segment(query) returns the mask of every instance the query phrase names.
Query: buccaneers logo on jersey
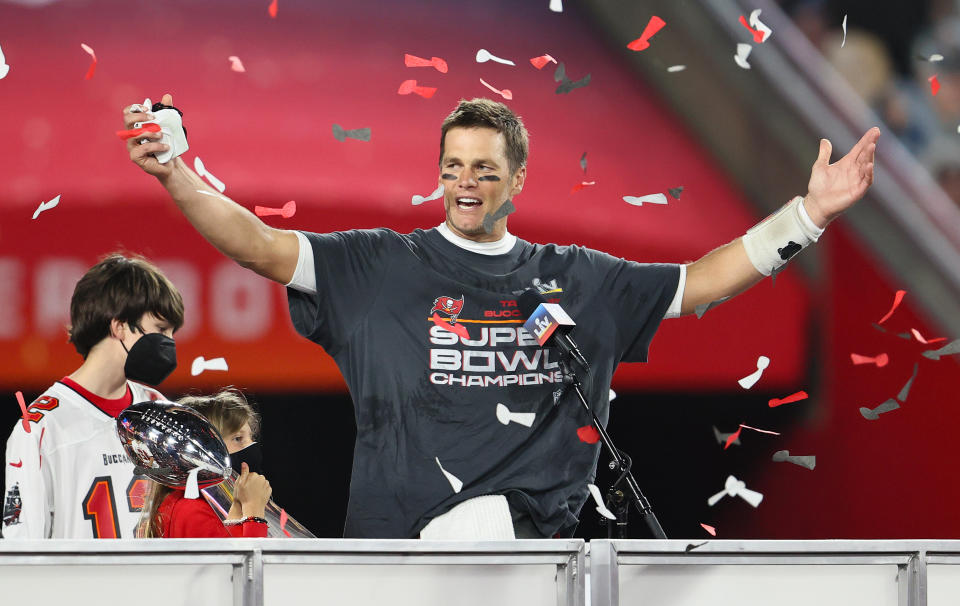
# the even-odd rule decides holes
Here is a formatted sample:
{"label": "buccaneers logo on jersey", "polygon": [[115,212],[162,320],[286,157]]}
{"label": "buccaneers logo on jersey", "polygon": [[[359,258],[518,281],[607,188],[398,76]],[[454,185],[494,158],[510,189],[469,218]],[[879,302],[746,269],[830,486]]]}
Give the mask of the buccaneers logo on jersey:
{"label": "buccaneers logo on jersey", "polygon": [[458,316],[462,310],[464,302],[464,298],[462,294],[459,299],[454,299],[450,297],[443,296],[435,298],[431,312],[431,313],[439,311],[448,315],[451,317],[450,324],[455,323]]}
{"label": "buccaneers logo on jersey", "polygon": [[[461,324],[457,324],[457,320],[459,315],[462,311],[464,303],[464,296],[462,295],[458,300],[447,296],[436,297],[430,311],[432,320],[434,324],[444,329],[457,334],[464,338],[470,338],[467,329]],[[441,318],[438,312],[448,315],[448,319]]]}

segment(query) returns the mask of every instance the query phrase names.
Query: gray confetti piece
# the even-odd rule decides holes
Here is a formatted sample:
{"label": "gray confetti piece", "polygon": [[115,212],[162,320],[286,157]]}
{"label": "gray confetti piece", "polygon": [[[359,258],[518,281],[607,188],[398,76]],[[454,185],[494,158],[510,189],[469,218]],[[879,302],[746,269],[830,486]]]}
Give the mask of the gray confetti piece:
{"label": "gray confetti piece", "polygon": [[492,233],[496,221],[511,214],[516,210],[510,199],[508,199],[492,214],[488,212],[485,216],[482,224],[485,232],[488,234]]}
{"label": "gray confetti piece", "polygon": [[859,410],[861,414],[865,419],[872,420],[878,420],[879,415],[900,408],[899,404],[895,399],[890,399],[873,409],[862,407]]}
{"label": "gray confetti piece", "polygon": [[704,542],[697,544],[689,543],[685,548],[685,552],[689,553],[690,552],[710,542],[708,541],[704,541]]}
{"label": "gray confetti piece", "polygon": [[332,130],[334,138],[342,142],[349,138],[367,142],[371,139],[371,128],[364,128],[345,130],[338,124],[332,124]]}
{"label": "gray confetti piece", "polygon": [[562,62],[560,62],[555,69],[553,77],[556,82],[561,82],[567,79],[565,72],[565,64]]}
{"label": "gray confetti piece", "polygon": [[876,323],[872,323],[873,327],[880,332],[884,333],[888,333],[886,329],[880,325]]}
{"label": "gray confetti piece", "polygon": [[583,152],[583,153],[580,159],[580,165],[585,175],[587,171],[587,152]]}
{"label": "gray confetti piece", "polygon": [[775,462],[789,462],[808,469],[810,470],[814,470],[816,463],[816,457],[813,455],[806,455],[802,456],[790,455],[788,450],[781,450],[774,453],[772,459]]}
{"label": "gray confetti piece", "polygon": [[960,339],[957,339],[942,347],[936,350],[928,350],[923,352],[922,355],[928,359],[939,360],[941,356],[960,353]]}
{"label": "gray confetti piece", "polygon": [[675,188],[669,188],[668,193],[677,200],[679,200],[684,187],[680,186]]}
{"label": "gray confetti piece", "polygon": [[695,312],[698,319],[701,319],[706,312],[729,299],[729,297],[725,297],[719,300],[716,300],[706,304],[702,304],[695,307]]}
{"label": "gray confetti piece", "polygon": [[898,401],[905,403],[907,398],[913,382],[917,375],[919,363],[915,363],[914,369],[912,375],[900,391],[897,397]]}
{"label": "gray confetti piece", "polygon": [[[725,444],[727,439],[736,432],[730,433],[725,433],[721,432],[713,425],[713,431],[718,444],[723,445]],[[741,443],[738,436],[733,440],[732,444],[736,445],[740,445]]]}
{"label": "gray confetti piece", "polygon": [[566,94],[578,88],[584,87],[590,83],[591,78],[591,74],[587,74],[584,78],[576,81],[565,80],[559,84],[556,90],[556,94]]}
{"label": "gray confetti piece", "polygon": [[897,336],[901,338],[906,340],[910,340],[912,338],[912,334],[909,332],[905,332],[903,333],[898,333]]}

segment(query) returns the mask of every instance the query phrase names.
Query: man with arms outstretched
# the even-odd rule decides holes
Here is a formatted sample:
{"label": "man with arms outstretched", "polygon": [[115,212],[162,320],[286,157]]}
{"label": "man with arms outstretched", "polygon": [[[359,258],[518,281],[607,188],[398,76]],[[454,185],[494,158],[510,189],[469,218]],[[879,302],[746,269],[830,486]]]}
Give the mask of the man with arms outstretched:
{"label": "man with arms outstretched", "polygon": [[[823,139],[805,198],[796,198],[744,236],[687,265],[640,264],[581,247],[531,244],[508,232],[506,215],[484,228],[484,219],[521,193],[526,177],[527,133],[520,119],[502,103],[476,99],[462,102],[441,125],[440,174],[446,219],[436,228],[401,235],[386,228],[319,234],[269,228],[249,211],[211,189],[179,159],[160,165],[152,155],[166,149],[155,133],[127,142],[131,159],[145,171],[156,176],[194,227],[221,252],[258,274],[287,286],[291,318],[299,333],[322,346],[335,359],[351,391],[358,424],[345,536],[381,538],[528,538],[572,535],[592,481],[600,446],[580,440],[577,429],[590,424],[590,417],[564,391],[556,349],[540,349],[515,313],[517,296],[531,287],[562,306],[578,323],[573,335],[592,367],[582,384],[602,423],[607,421],[610,379],[620,361],[645,361],[648,345],[661,319],[691,313],[698,306],[736,295],[775,271],[800,249],[818,238],[824,226],[861,198],[871,183],[878,129],[870,129],[845,158],[830,166],[830,143]],[[148,108],[132,106],[123,113],[126,128],[149,119]]]}

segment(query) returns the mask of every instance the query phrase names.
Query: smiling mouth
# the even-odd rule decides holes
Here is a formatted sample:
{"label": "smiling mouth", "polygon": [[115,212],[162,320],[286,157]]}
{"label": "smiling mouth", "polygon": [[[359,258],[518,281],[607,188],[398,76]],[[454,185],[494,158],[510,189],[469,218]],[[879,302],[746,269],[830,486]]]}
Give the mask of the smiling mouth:
{"label": "smiling mouth", "polygon": [[481,206],[482,202],[476,198],[458,197],[456,200],[457,207],[461,210],[469,210]]}

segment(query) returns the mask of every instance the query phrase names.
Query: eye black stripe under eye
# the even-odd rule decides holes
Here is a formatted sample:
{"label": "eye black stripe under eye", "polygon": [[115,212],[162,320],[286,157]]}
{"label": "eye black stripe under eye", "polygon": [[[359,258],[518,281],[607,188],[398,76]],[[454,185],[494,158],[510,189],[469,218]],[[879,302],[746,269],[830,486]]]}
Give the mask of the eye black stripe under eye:
{"label": "eye black stripe under eye", "polygon": [[495,175],[486,175],[477,178],[477,181],[501,181],[500,177],[499,177]]}
{"label": "eye black stripe under eye", "polygon": [[441,178],[445,180],[456,180],[457,177],[455,175],[447,173],[441,174]]}

